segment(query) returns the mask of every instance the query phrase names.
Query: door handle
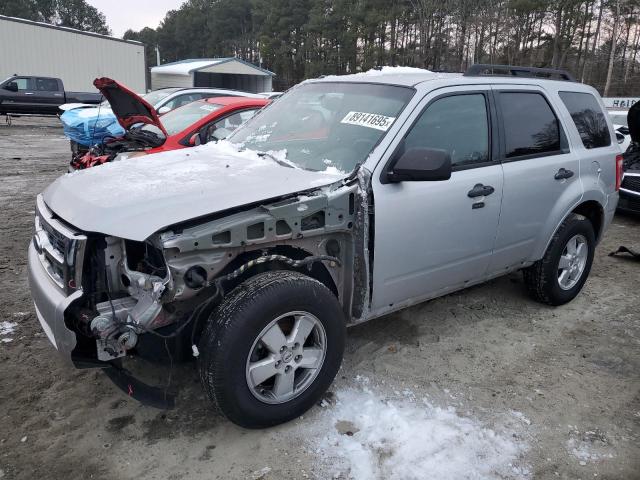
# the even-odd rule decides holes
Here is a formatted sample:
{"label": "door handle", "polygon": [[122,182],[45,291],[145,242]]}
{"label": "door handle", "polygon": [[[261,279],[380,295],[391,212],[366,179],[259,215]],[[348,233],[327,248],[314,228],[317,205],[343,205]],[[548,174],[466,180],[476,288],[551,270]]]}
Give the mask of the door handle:
{"label": "door handle", "polygon": [[574,172],[570,170],[568,170],[564,168],[560,168],[556,174],[554,175],[554,179],[559,180],[571,178],[574,174]]}
{"label": "door handle", "polygon": [[34,92],[26,92],[23,94],[28,95],[34,95]]}
{"label": "door handle", "polygon": [[468,192],[468,197],[472,198],[490,195],[490,194],[494,193],[495,189],[491,186],[486,186],[478,182],[473,188],[473,189]]}

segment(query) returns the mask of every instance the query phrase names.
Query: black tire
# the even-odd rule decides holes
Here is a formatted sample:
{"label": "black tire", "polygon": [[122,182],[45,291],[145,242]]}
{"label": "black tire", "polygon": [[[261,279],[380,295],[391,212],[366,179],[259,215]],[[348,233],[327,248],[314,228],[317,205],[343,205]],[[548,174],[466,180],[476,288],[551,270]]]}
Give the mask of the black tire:
{"label": "black tire", "polygon": [[[596,242],[593,226],[589,219],[579,214],[570,214],[561,224],[554,235],[542,259],[523,270],[524,281],[531,296],[537,301],[554,306],[565,304],[574,299],[582,288],[588,277],[593,260]],[[575,235],[581,235],[585,238],[588,249],[586,263],[581,275],[576,284],[570,290],[561,288],[558,278],[558,274],[560,258],[567,244]]]}
{"label": "black tire", "polygon": [[[344,315],[336,296],[321,282],[297,272],[280,270],[260,274],[247,280],[234,289],[212,313],[209,318],[200,341],[199,373],[204,390],[216,408],[235,424],[247,428],[263,428],[283,423],[298,417],[314,405],[330,386],[339,369],[343,356],[346,333]],[[304,311],[312,314],[320,321],[326,334],[326,353],[318,374],[309,386],[298,396],[284,403],[273,404],[265,403],[254,396],[247,382],[246,373],[247,359],[254,343],[262,331],[274,319],[291,311]]]}

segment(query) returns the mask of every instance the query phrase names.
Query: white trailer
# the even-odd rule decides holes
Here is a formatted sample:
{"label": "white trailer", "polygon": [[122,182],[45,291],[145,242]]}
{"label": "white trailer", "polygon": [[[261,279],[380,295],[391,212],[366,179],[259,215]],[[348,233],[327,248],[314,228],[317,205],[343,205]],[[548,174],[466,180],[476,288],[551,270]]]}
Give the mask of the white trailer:
{"label": "white trailer", "polygon": [[93,82],[96,77],[110,77],[122,83],[137,93],[146,93],[145,48],[142,43],[74,29],[0,15],[0,80],[15,74],[61,78],[67,90],[83,92],[96,92]]}

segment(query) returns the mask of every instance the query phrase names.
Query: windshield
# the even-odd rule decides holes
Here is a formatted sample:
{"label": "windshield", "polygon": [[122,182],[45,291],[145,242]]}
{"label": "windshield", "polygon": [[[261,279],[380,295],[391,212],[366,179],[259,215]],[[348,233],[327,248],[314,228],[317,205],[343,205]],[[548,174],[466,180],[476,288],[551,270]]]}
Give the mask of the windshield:
{"label": "windshield", "polygon": [[151,105],[155,107],[157,103],[179,89],[161,89],[163,90],[158,90],[150,92],[141,97]]}
{"label": "windshield", "polygon": [[609,113],[609,115],[614,125],[619,125],[628,126],[627,115],[626,113]]}
{"label": "windshield", "polygon": [[[210,103],[206,101],[196,101],[166,113],[161,118],[161,122],[168,134],[169,135],[174,135],[186,129],[208,115],[222,108],[222,105]],[[141,128],[158,133],[159,129],[153,125],[148,124]]]}
{"label": "windshield", "polygon": [[414,93],[413,89],[389,85],[321,82],[302,85],[291,90],[231,135],[228,140],[239,147],[261,152],[277,151],[287,163],[300,168],[321,171],[351,172],[357,164],[362,163],[393,123],[395,119]]}

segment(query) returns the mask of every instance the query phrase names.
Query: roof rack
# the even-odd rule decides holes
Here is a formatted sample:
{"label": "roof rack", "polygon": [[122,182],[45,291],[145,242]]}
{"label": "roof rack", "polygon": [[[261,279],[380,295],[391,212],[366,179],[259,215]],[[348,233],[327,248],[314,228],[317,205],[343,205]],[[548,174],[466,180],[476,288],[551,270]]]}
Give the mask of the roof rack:
{"label": "roof rack", "polygon": [[549,79],[576,82],[576,80],[570,73],[565,70],[548,68],[544,68],[520,66],[486,64],[473,64],[464,74],[464,76],[511,76]]}

